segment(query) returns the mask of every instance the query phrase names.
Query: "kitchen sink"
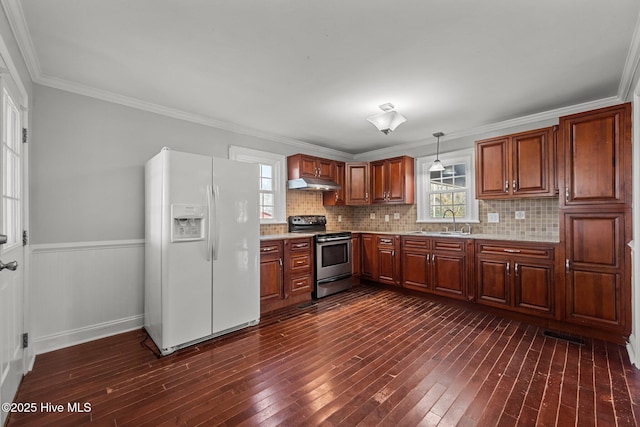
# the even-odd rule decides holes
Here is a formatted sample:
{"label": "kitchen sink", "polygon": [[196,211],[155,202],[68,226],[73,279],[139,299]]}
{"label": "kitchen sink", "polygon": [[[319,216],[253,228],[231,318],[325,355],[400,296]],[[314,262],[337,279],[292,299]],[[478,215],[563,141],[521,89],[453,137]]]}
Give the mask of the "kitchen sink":
{"label": "kitchen sink", "polygon": [[419,231],[414,231],[410,233],[413,234],[418,235],[433,236],[467,236],[471,234],[470,232],[454,231],[423,231],[417,230]]}

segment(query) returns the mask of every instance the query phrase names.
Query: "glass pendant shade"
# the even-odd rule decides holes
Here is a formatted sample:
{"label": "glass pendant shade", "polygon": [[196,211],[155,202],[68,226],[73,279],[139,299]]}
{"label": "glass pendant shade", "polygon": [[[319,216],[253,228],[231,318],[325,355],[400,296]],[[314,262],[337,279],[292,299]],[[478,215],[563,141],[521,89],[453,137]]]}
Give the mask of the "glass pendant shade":
{"label": "glass pendant shade", "polygon": [[445,167],[444,167],[439,159],[436,159],[433,164],[430,168],[429,171],[431,172],[440,171],[444,171],[445,169]]}
{"label": "glass pendant shade", "polygon": [[[373,124],[379,130],[386,135],[395,130],[398,126],[406,121],[406,118],[396,111],[392,110],[386,110],[382,113],[378,114],[368,117],[367,120]],[[384,107],[391,104],[385,104],[379,107],[384,110],[383,106]],[[393,108],[392,104],[390,108]]]}
{"label": "glass pendant shade", "polygon": [[433,164],[430,168],[429,170],[430,172],[443,171],[445,170],[445,167],[444,167],[439,159],[439,138],[445,134],[441,132],[438,132],[433,134],[434,137],[437,137],[437,144],[436,159]]}

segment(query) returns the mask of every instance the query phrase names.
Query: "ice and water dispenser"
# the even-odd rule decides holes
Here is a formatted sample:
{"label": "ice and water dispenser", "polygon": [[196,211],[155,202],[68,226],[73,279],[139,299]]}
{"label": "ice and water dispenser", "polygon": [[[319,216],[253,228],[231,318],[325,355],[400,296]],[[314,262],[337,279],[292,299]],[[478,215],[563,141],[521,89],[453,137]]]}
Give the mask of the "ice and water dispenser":
{"label": "ice and water dispenser", "polygon": [[182,204],[171,204],[172,231],[171,242],[177,242],[204,240],[205,236],[205,228],[206,206]]}

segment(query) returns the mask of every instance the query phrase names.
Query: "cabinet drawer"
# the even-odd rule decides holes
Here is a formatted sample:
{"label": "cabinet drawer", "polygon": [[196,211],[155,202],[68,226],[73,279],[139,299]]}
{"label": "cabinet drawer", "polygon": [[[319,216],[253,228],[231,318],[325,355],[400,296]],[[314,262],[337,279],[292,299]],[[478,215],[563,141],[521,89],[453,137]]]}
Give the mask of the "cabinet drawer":
{"label": "cabinet drawer", "polygon": [[545,246],[532,244],[530,245],[508,244],[502,244],[494,242],[488,243],[477,243],[477,254],[489,254],[512,255],[531,258],[552,260],[554,256],[554,250],[553,246]]}
{"label": "cabinet drawer", "polygon": [[434,251],[446,251],[465,252],[466,248],[465,241],[463,240],[459,240],[447,238],[448,239],[433,240],[432,247]]}
{"label": "cabinet drawer", "polygon": [[308,293],[312,291],[312,280],[310,275],[305,276],[301,276],[290,279],[290,287],[292,294],[303,293]]}
{"label": "cabinet drawer", "polygon": [[402,240],[402,248],[405,249],[428,250],[430,247],[430,239],[423,237],[404,237],[403,235]]}
{"label": "cabinet drawer", "polygon": [[310,251],[311,247],[311,240],[310,238],[306,238],[304,239],[293,239],[289,240],[289,250],[292,251]]}
{"label": "cabinet drawer", "polygon": [[311,257],[310,253],[292,254],[289,258],[289,270],[291,273],[308,272],[311,270]]}
{"label": "cabinet drawer", "polygon": [[388,247],[392,248],[394,245],[394,238],[393,236],[385,237],[378,236],[377,239],[377,243],[378,247]]}
{"label": "cabinet drawer", "polygon": [[282,241],[273,241],[269,242],[262,242],[260,246],[260,256],[261,260],[265,260],[276,259],[281,258],[282,254]]}

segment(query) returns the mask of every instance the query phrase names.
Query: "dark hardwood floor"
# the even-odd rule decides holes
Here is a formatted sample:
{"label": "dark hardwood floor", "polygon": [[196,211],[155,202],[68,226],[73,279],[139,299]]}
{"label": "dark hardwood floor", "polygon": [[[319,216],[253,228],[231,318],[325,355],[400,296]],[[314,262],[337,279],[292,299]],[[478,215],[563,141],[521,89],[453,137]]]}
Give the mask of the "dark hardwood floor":
{"label": "dark hardwood floor", "polygon": [[[541,328],[454,305],[367,286],[361,286],[302,307],[289,308],[264,316],[259,325],[159,358],[143,344],[152,344],[142,329],[38,356],[33,370],[24,379],[15,402],[37,403],[36,413],[12,413],[8,426],[71,426],[87,424],[101,426],[244,425],[411,426],[415,425],[462,426],[633,426],[640,420],[640,373],[630,364],[624,347],[589,338],[578,344],[545,336]],[[63,413],[42,412],[41,404],[64,405]],[[88,413],[69,412],[67,405],[76,402]]]}

